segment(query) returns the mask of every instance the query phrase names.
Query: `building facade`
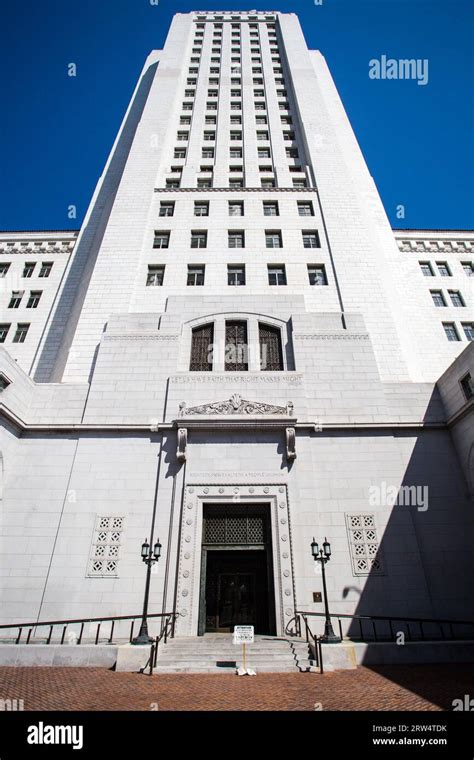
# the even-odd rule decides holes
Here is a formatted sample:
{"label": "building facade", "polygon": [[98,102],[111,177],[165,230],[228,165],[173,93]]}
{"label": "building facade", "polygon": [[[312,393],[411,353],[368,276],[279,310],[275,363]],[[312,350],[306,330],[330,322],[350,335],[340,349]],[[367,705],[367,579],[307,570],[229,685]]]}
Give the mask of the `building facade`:
{"label": "building facade", "polygon": [[253,623],[260,633],[284,634],[297,609],[321,611],[321,579],[311,555],[311,539],[332,541],[327,589],[334,612],[440,618],[468,618],[473,596],[474,390],[474,233],[464,231],[392,230],[321,53],[308,50],[296,15],[270,12],[176,14],[163,49],[148,58],[80,231],[0,234],[1,311],[2,622],[138,614],[145,584],[140,548],[144,538],[161,539],[163,555],[152,576],[150,611],[177,611],[180,636],[230,630],[236,622]]}

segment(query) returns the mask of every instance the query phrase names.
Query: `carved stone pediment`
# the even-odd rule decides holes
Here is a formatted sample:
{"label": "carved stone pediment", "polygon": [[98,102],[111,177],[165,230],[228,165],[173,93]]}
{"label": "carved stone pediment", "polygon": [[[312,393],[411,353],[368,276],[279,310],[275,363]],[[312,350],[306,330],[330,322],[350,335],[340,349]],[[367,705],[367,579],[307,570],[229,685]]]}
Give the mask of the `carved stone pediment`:
{"label": "carved stone pediment", "polygon": [[180,402],[180,417],[195,415],[293,415],[293,403],[289,401],[285,407],[273,405],[262,402],[245,400],[237,393],[231,396],[228,400],[220,402],[215,402],[198,406],[187,408],[185,402]]}

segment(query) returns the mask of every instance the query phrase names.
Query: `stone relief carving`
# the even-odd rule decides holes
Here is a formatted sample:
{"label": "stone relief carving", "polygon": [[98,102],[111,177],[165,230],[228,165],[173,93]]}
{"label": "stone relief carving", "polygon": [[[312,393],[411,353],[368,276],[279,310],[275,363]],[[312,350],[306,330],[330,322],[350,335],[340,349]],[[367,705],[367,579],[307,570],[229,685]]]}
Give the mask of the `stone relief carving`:
{"label": "stone relief carving", "polygon": [[179,404],[179,417],[194,415],[292,415],[294,410],[293,402],[288,402],[286,407],[268,404],[263,402],[249,401],[242,398],[240,394],[235,393],[228,400],[220,402],[215,402],[187,408],[185,401]]}

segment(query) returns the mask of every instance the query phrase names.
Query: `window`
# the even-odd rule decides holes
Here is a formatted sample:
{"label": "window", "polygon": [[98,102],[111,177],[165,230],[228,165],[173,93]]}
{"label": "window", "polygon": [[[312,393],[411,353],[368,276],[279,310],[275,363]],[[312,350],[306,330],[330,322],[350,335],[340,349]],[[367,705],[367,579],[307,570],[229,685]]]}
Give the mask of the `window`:
{"label": "window", "polygon": [[184,148],[175,148],[174,151],[174,158],[183,159],[186,157],[186,149]]}
{"label": "window", "polygon": [[276,231],[267,230],[265,233],[265,242],[267,248],[282,248],[282,238],[281,231]]}
{"label": "window", "polygon": [[240,89],[231,89],[230,93],[231,97],[238,98],[242,97],[242,93]]}
{"label": "window", "polygon": [[214,148],[202,148],[202,158],[214,158]]}
{"label": "window", "polygon": [[452,275],[450,271],[447,263],[445,262],[436,262],[438,270],[440,275],[444,277],[448,277]]}
{"label": "window", "polygon": [[149,265],[148,270],[146,282],[146,286],[162,286],[163,284],[165,267],[161,265]]}
{"label": "window", "polygon": [[189,137],[189,132],[187,131],[178,131],[177,136],[177,140],[180,141],[187,141]]}
{"label": "window", "polygon": [[171,168],[171,172],[181,174],[182,172],[182,166],[172,166]]}
{"label": "window", "polygon": [[191,350],[190,371],[212,371],[212,354],[214,335],[214,328],[212,323],[197,327],[192,330]]}
{"label": "window", "polygon": [[195,94],[195,90],[193,89],[186,89],[185,92],[185,97],[188,98],[193,98]]}
{"label": "window", "polygon": [[180,119],[180,125],[190,125],[191,123],[191,117],[189,116],[181,116]]}
{"label": "window", "polygon": [[346,514],[346,522],[353,572],[354,576],[371,576],[375,574],[383,574],[383,568],[380,555],[380,550],[375,521],[375,516],[372,514]]}
{"label": "window", "polygon": [[259,115],[255,117],[256,123],[258,125],[265,125],[269,122],[268,121],[266,116]]}
{"label": "window", "polygon": [[265,216],[279,216],[279,207],[277,201],[263,201],[263,212]]}
{"label": "window", "polygon": [[241,102],[237,101],[231,101],[231,102],[230,106],[231,110],[241,110],[242,107]]}
{"label": "window", "polygon": [[228,201],[229,216],[244,216],[244,201]]}
{"label": "window", "polygon": [[228,248],[245,248],[245,236],[244,231],[238,231],[228,230]]}
{"label": "window", "polygon": [[470,277],[474,276],[474,263],[470,262],[461,262],[461,265],[466,276]]}
{"label": "window", "polygon": [[467,339],[467,340],[471,342],[474,341],[474,323],[472,322],[470,323],[462,323],[462,326]]}
{"label": "window", "polygon": [[218,85],[219,83],[219,78],[217,77],[210,77],[208,81],[208,84],[211,85]]}
{"label": "window", "polygon": [[299,216],[314,216],[313,202],[309,201],[303,201],[301,202],[297,202],[298,212]]}
{"label": "window", "polygon": [[281,333],[279,328],[269,325],[259,323],[260,370],[264,371],[280,371],[284,370],[281,340]]}
{"label": "window", "polygon": [[216,123],[216,117],[207,115],[205,118],[205,122],[206,124],[215,125]]}
{"label": "window", "polygon": [[188,265],[187,284],[189,286],[203,286],[205,277],[205,265]]}
{"label": "window", "polygon": [[[266,110],[266,106],[265,102],[255,102],[254,105],[255,110],[264,111]],[[265,123],[267,123],[266,120]]]}
{"label": "window", "polygon": [[230,123],[235,125],[239,125],[242,123],[242,119],[240,115],[231,115],[230,118]]}
{"label": "window", "polygon": [[431,265],[430,262],[419,262],[420,268],[423,275],[424,276],[429,277],[434,276],[434,273]]}
{"label": "window", "polygon": [[[472,398],[474,398],[474,381],[469,372],[463,377],[461,378],[460,383],[462,390],[466,400],[468,401]],[[473,341],[473,338],[469,339]]]}
{"label": "window", "polygon": [[209,201],[194,201],[194,216],[209,216]]}
{"label": "window", "polygon": [[458,332],[454,323],[443,323],[443,327],[448,341],[453,342],[459,341],[460,339]]}
{"label": "window", "polygon": [[261,187],[264,188],[269,189],[274,188],[276,187],[276,183],[274,178],[269,178],[271,179],[266,178],[268,179],[262,179],[261,182]]}
{"label": "window", "polygon": [[309,264],[307,268],[308,268],[308,273],[309,281],[310,285],[319,286],[323,286],[328,284],[326,275],[325,266],[321,264]]}
{"label": "window", "polygon": [[215,139],[215,132],[213,131],[205,131],[203,137],[205,142],[206,141],[214,141]]}
{"label": "window", "polygon": [[294,122],[293,121],[291,117],[286,115],[282,115],[280,118],[281,122],[281,124],[290,125]]}
{"label": "window", "polygon": [[97,519],[92,541],[89,563],[88,576],[93,577],[117,577],[118,573],[119,553],[125,517],[105,517],[99,516]]}
{"label": "window", "polygon": [[215,102],[207,102],[206,105],[206,109],[209,111],[217,111],[217,103]]}
{"label": "window", "polygon": [[258,148],[258,157],[261,158],[270,158],[270,148]]}
{"label": "window", "polygon": [[30,263],[28,262],[24,264],[24,266],[22,276],[24,278],[31,278],[33,274],[35,267],[35,263]]}
{"label": "window", "polygon": [[292,186],[295,188],[303,188],[307,187],[307,180],[304,178],[299,178],[297,179],[293,179],[292,182]]}
{"label": "window", "polygon": [[243,186],[243,179],[239,178],[233,178],[229,180],[229,187],[232,188],[242,188]]}
{"label": "window", "polygon": [[230,148],[229,155],[230,153],[230,158],[242,158],[242,148]]}
{"label": "window", "polygon": [[12,292],[8,308],[19,308],[24,292],[25,291],[12,291]]}
{"label": "window", "polygon": [[166,182],[166,188],[170,189],[179,188],[180,184],[180,180],[178,179],[167,179]]}
{"label": "window", "polygon": [[230,140],[233,141],[240,141],[242,138],[242,132],[240,131],[231,131],[230,134]]}
{"label": "window", "polygon": [[269,139],[269,135],[268,131],[257,131],[257,140],[262,141],[267,140]]}
{"label": "window", "polygon": [[302,233],[303,244],[304,248],[320,248],[320,243],[318,231],[314,230],[313,231],[303,230]]}
{"label": "window", "polygon": [[230,165],[229,168],[229,172],[242,172],[243,168],[242,165]]}
{"label": "window", "polygon": [[245,279],[245,265],[238,265],[234,264],[227,266],[228,280],[228,285],[233,286],[240,286],[246,284]]}
{"label": "window", "polygon": [[153,248],[169,248],[170,231],[155,231],[154,236]]}
{"label": "window", "polygon": [[188,77],[187,80],[187,85],[190,85],[195,86],[197,82],[196,78],[192,77]]}
{"label": "window", "polygon": [[3,323],[4,324],[0,324],[0,343],[4,343],[8,334],[11,325]]}
{"label": "window", "polygon": [[0,265],[0,278],[4,278],[6,276],[10,266],[10,263],[3,263],[1,264]]}
{"label": "window", "polygon": [[244,321],[226,321],[225,326],[225,371],[248,371],[247,323]]}
{"label": "window", "polygon": [[299,157],[298,150],[295,148],[286,148],[286,156],[290,158],[297,158]]}
{"label": "window", "polygon": [[175,203],[173,202],[161,202],[160,205],[159,212],[159,216],[162,217],[172,217],[174,214]]}
{"label": "window", "polygon": [[294,132],[283,132],[283,139],[286,141],[292,141],[295,139],[295,135]]}
{"label": "window", "polygon": [[431,290],[430,292],[434,305],[438,307],[444,307],[447,305],[446,304],[442,291],[438,290]]}
{"label": "window", "polygon": [[16,331],[13,338],[13,343],[21,343],[25,342],[26,338],[30,325],[28,324],[18,324]]}
{"label": "window", "polygon": [[40,279],[41,278],[46,278],[50,276],[53,265],[53,263],[51,262],[42,262],[39,274]]}
{"label": "window", "polygon": [[268,279],[269,285],[287,285],[286,274],[286,270],[284,265],[268,265]]}
{"label": "window", "polygon": [[454,307],[464,307],[465,305],[464,301],[460,292],[461,291],[448,290],[448,293],[452,303]]}
{"label": "window", "polygon": [[192,111],[193,109],[193,103],[183,102],[182,106],[182,110],[187,111]]}
{"label": "window", "polygon": [[263,98],[265,94],[263,89],[254,89],[253,93],[255,98],[259,98],[259,97]]}
{"label": "window", "polygon": [[27,303],[26,308],[37,308],[38,305],[40,301],[42,293],[42,291],[30,291],[29,297]]}
{"label": "window", "polygon": [[281,102],[281,100],[278,104],[279,110],[289,110],[289,104],[286,102]]}
{"label": "window", "polygon": [[218,98],[218,90],[209,89],[208,92],[208,97]]}
{"label": "window", "polygon": [[207,231],[191,231],[191,248],[207,248]]}

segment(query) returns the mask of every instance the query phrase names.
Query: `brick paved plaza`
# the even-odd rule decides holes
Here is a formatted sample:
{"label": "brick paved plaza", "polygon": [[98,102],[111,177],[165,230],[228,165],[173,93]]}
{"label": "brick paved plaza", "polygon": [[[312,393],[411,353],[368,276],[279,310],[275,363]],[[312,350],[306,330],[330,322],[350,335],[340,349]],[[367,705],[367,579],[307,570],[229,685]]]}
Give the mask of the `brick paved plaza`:
{"label": "brick paved plaza", "polygon": [[24,710],[111,710],[142,711],[157,709],[162,711],[231,710],[312,711],[319,702],[323,710],[413,710],[428,711],[451,710],[453,700],[472,693],[474,681],[474,664],[455,665],[383,666],[323,674],[261,674],[254,677],[238,677],[234,675],[144,675],[132,673],[118,673],[96,668],[0,668],[0,697],[24,699]]}

